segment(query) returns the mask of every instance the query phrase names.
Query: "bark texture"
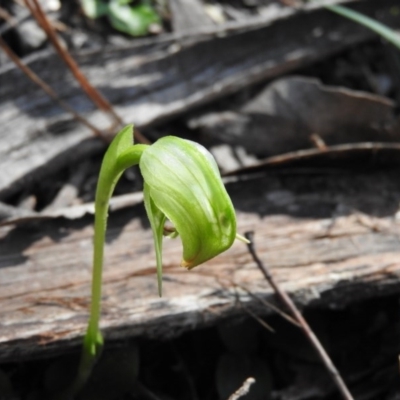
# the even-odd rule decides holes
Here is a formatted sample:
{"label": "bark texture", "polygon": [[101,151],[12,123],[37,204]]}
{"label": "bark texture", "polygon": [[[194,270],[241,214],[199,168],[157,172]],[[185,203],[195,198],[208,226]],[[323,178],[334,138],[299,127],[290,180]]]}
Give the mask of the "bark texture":
{"label": "bark texture", "polygon": [[[116,111],[126,123],[134,123],[139,127],[144,127],[161,121],[265,79],[272,78],[341,50],[373,36],[370,31],[346,19],[312,5],[305,9],[283,8],[269,17],[258,18],[212,27],[206,27],[194,33],[165,35],[157,39],[146,39],[124,47],[107,47],[94,51],[72,54],[89,81],[115,106]],[[32,184],[49,174],[99,148],[100,140],[92,140],[93,133],[82,126],[32,83],[12,64],[6,64],[0,70],[0,123],[1,127],[0,156],[0,199],[7,197],[28,184]],[[107,131],[110,126],[109,118],[96,109],[80,89],[56,53],[46,52],[29,58],[24,61],[68,103],[100,129]],[[399,19],[391,10],[398,5],[398,0],[383,0],[378,3],[373,0],[367,0],[353,4],[357,9],[395,27],[399,25]],[[115,127],[110,130],[115,133]]]}
{"label": "bark texture", "polygon": [[[381,173],[303,173],[298,169],[295,175],[288,173],[271,173],[266,177],[232,183],[227,186],[237,210],[239,233],[254,229],[256,247],[262,260],[267,263],[282,286],[293,295],[298,304],[340,308],[348,303],[374,296],[390,294],[400,290],[400,224],[398,211],[400,188],[397,171]],[[239,242],[224,254],[189,272],[180,267],[181,248],[179,239],[164,241],[164,297],[158,299],[152,234],[144,214],[143,204],[111,213],[107,239],[104,278],[102,327],[107,341],[135,336],[170,337],[187,330],[207,325],[226,316],[243,312],[243,307],[250,307],[257,312],[268,312],[259,302],[248,294],[244,288],[259,296],[273,301],[273,294],[247,252],[246,246]],[[52,355],[76,347],[84,331],[87,318],[91,275],[92,233],[91,216],[71,221],[63,219],[47,220],[11,227],[2,227],[0,247],[0,361]]]}

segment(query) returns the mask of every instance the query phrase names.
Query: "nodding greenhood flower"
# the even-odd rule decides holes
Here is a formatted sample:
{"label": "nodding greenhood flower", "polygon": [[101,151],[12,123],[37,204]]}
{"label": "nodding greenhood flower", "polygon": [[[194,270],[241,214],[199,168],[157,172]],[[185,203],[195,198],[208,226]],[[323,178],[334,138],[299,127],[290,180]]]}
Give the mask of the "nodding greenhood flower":
{"label": "nodding greenhood flower", "polygon": [[161,296],[162,266],[162,240],[166,230],[164,224],[169,219],[174,227],[168,236],[174,237],[180,235],[182,240],[183,252],[182,266],[190,269],[212,258],[228,249],[236,238],[246,242],[247,240],[236,233],[236,218],[234,208],[222,182],[217,165],[213,157],[203,146],[191,141],[172,136],[162,138],[152,145],[132,144],[133,125],[129,125],[120,131],[110,145],[105,155],[100,173],[96,196],[94,275],[100,281],[103,258],[103,252],[108,203],[116,183],[125,169],[138,164],[144,179],[144,202],[153,232],[157,262],[157,269],[159,292]]}
{"label": "nodding greenhood flower", "polygon": [[172,136],[168,136],[159,140],[144,151],[141,157],[139,165],[144,179],[144,194],[145,206],[153,232],[157,259],[157,267],[159,282],[159,291],[161,291],[161,273],[162,263],[161,256],[165,219],[171,220],[177,233],[181,236],[183,247],[183,257],[181,265],[190,269],[212,258],[226,250],[231,246],[236,236],[236,218],[234,209],[231,201],[222,182],[218,168],[212,155],[202,146],[191,141]]}

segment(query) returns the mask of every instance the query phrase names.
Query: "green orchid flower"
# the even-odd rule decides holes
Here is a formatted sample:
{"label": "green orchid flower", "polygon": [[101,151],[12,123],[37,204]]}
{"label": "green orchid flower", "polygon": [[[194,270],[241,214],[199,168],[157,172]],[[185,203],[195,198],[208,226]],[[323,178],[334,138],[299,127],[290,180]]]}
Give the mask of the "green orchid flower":
{"label": "green orchid flower", "polygon": [[[96,192],[95,207],[92,295],[89,322],[84,340],[81,361],[75,381],[69,389],[68,395],[78,392],[87,380],[96,358],[100,352],[103,345],[103,339],[99,327],[104,244],[109,201],[117,182],[125,170],[134,165],[139,165],[144,181],[144,203],[153,233],[155,247],[159,296],[162,291],[162,241],[165,234],[172,237],[180,235],[183,246],[182,266],[190,269],[216,256],[229,248],[236,238],[246,242],[247,240],[236,233],[236,218],[233,206],[224,186],[215,160],[205,148],[194,142],[171,136],[165,137],[150,146],[141,144],[133,145],[133,126],[129,125],[117,134],[105,154],[101,168]],[[168,219],[175,226],[168,232],[164,225]]]}
{"label": "green orchid flower", "polygon": [[236,218],[234,208],[222,182],[220,174],[214,158],[205,148],[194,142],[176,137],[168,136],[159,140],[143,152],[139,165],[144,179],[144,197],[146,210],[152,227],[156,251],[160,295],[161,295],[162,243],[165,219],[172,221],[177,233],[182,237],[183,253],[182,266],[190,269],[212,258],[226,250],[231,246],[236,236]]}

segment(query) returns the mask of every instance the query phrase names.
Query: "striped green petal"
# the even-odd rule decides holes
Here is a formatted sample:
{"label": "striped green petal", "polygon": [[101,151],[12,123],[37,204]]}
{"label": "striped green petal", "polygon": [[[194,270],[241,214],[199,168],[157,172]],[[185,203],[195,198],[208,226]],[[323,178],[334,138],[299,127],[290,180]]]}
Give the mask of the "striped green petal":
{"label": "striped green petal", "polygon": [[[190,269],[212,258],[226,250],[232,245],[236,235],[236,218],[234,208],[222,182],[218,168],[212,155],[202,146],[191,141],[171,136],[166,136],[144,150],[139,164],[145,183],[145,203],[155,239],[156,251],[161,253],[162,227],[166,217],[172,222],[183,243],[183,257],[181,265]],[[157,259],[158,270],[161,270],[161,255]]]}

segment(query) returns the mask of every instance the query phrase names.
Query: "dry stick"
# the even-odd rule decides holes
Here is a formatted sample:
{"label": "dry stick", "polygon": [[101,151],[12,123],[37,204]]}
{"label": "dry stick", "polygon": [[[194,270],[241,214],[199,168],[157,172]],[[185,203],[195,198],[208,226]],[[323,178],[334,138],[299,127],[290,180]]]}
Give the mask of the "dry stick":
{"label": "dry stick", "polygon": [[7,10],[1,7],[0,8],[0,18],[4,19],[6,21],[14,26],[16,25],[16,22],[13,17],[9,14]]}
{"label": "dry stick", "polygon": [[354,400],[338,371],[318,339],[313,332],[308,324],[287,293],[280,288],[267,268],[258,257],[253,242],[254,232],[246,232],[245,237],[251,242],[247,245],[248,249],[254,260],[266,279],[280,299],[287,307],[290,311],[295,319],[299,322],[301,328],[319,355],[325,366],[342,395],[345,400]]}
{"label": "dry stick", "polygon": [[237,400],[242,397],[248,394],[249,391],[252,384],[255,383],[255,379],[251,377],[249,377],[244,381],[242,385],[235,393],[230,396],[228,400]]}
{"label": "dry stick", "polygon": [[285,319],[292,324],[298,327],[300,327],[300,325],[297,321],[287,314],[281,310],[273,304],[258,296],[253,293],[247,288],[246,287],[241,285],[236,285],[240,288],[245,291],[249,296],[258,301],[266,307],[271,309],[281,316],[281,317]]}
{"label": "dry stick", "polygon": [[17,18],[8,13],[8,11],[1,7],[0,8],[0,18],[4,20],[6,22],[0,28],[0,36],[4,35],[6,33],[10,30],[12,29],[22,22],[26,20],[30,17],[28,13],[28,15],[24,15]]}
{"label": "dry stick", "polygon": [[43,81],[37,74],[21,61],[19,57],[10,49],[4,40],[0,37],[0,47],[13,62],[34,82],[48,95],[52,98],[65,110],[73,115],[76,119],[95,133],[98,137],[103,137],[103,133],[99,130],[87,120],[76,112],[76,111],[65,102],[59,98],[52,88]]}
{"label": "dry stick", "polygon": [[[48,36],[48,38],[61,58],[65,63],[88,96],[98,108],[109,113],[120,126],[124,124],[120,116],[115,111],[107,99],[94,87],[90,83],[68,51],[62,46],[54,30],[45,13],[44,13],[38,0],[24,0],[25,4],[39,24]],[[135,128],[135,137],[139,142],[149,144],[149,141]]]}
{"label": "dry stick", "polygon": [[263,320],[259,317],[253,312],[248,308],[242,304],[241,305],[241,306],[245,312],[246,312],[256,321],[262,326],[270,332],[275,333],[275,330]]}
{"label": "dry stick", "polygon": [[6,23],[1,26],[0,29],[0,35],[3,35],[16,26],[30,17],[29,14],[16,17],[10,14],[7,10],[2,7],[0,7],[0,18],[4,20]]}
{"label": "dry stick", "polygon": [[56,34],[46,15],[43,11],[37,0],[24,0],[27,7],[47,35],[50,41],[62,59],[82,86],[82,88],[99,109],[109,112],[119,124],[123,124],[121,118],[116,114],[111,105],[90,83],[85,76],[80,70],[74,59],[71,56],[60,43]]}

